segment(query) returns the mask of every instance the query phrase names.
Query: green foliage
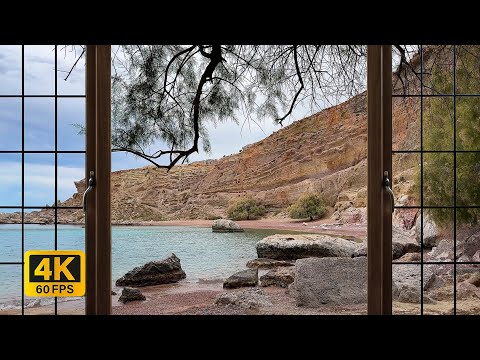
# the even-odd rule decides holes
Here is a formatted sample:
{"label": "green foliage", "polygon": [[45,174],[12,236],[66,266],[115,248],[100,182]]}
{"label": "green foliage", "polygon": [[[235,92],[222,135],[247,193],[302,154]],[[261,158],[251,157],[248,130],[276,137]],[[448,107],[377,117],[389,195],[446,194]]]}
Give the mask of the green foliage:
{"label": "green foliage", "polygon": [[205,217],[206,220],[215,220],[223,218],[220,216],[211,214],[207,214]]}
{"label": "green foliage", "polygon": [[[454,164],[456,160],[456,205],[480,205],[480,184],[479,180],[480,170],[480,153],[456,153],[456,159],[453,153],[425,153],[423,166],[424,206],[452,206],[454,199]],[[423,150],[454,150],[454,134],[453,130],[454,114],[454,103],[452,98],[431,98],[425,103],[424,116]],[[480,150],[480,98],[474,97],[461,97],[456,99],[456,150]],[[479,86],[478,75],[478,70],[480,63],[480,48],[476,46],[467,46],[457,48],[457,69],[456,76],[457,92],[470,93],[478,91]],[[453,89],[453,77],[450,71],[446,77],[446,69],[436,69],[432,73],[432,85],[437,91],[451,93]],[[445,226],[453,223],[453,209],[432,209],[428,212],[438,224]],[[477,224],[480,213],[478,209],[465,209],[459,208],[457,212],[457,222],[467,224]],[[417,181],[420,184],[420,174],[418,170]]]}
{"label": "green foliage", "polygon": [[265,207],[257,202],[258,201],[250,196],[236,200],[232,203],[227,210],[228,217],[234,220],[253,220],[257,219],[265,214]]}
{"label": "green foliage", "polygon": [[323,200],[320,195],[316,194],[308,193],[302,196],[293,204],[288,208],[288,212],[290,217],[295,219],[299,219],[308,218],[312,221],[315,217],[322,218],[326,213],[326,208]]}

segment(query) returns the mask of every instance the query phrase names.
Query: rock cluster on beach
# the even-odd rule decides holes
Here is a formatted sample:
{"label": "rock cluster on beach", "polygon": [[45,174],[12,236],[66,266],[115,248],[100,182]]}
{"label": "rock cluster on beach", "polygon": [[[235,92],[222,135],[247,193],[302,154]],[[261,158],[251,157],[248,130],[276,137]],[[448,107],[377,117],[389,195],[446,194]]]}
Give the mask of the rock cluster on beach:
{"label": "rock cluster on beach", "polygon": [[137,267],[127,273],[116,281],[116,286],[128,286],[139,287],[163,284],[176,282],[186,277],[185,273],[181,267],[180,260],[173,252],[169,257],[160,261],[149,262],[142,266]]}

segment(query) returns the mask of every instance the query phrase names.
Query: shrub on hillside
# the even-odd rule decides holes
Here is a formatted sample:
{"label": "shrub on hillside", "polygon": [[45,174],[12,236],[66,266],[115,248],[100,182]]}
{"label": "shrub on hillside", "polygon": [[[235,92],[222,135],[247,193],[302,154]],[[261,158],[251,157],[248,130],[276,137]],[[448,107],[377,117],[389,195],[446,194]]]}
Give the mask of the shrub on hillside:
{"label": "shrub on hillside", "polygon": [[[456,206],[465,206],[456,210],[456,223],[472,225],[478,224],[480,217],[480,209],[467,206],[480,204],[479,178],[480,170],[480,153],[476,152],[453,153],[442,152],[438,153],[426,153],[423,157],[423,186],[424,206],[449,206],[454,205],[454,191],[456,191]],[[444,151],[450,151],[454,149],[454,135],[456,135],[456,149],[461,151],[478,150],[480,141],[480,98],[475,97],[463,98],[458,98],[456,104],[449,98],[432,98],[424,104],[423,150]],[[457,68],[455,85],[450,70],[439,67],[434,69],[431,76],[434,88],[440,93],[451,93],[454,85],[464,91],[480,88],[480,80],[478,76],[478,58],[480,54],[480,48],[476,46],[461,46],[457,48],[458,63],[462,65]],[[451,208],[435,208],[427,211],[438,225],[445,226],[454,224],[453,213]],[[421,183],[420,166],[417,170],[417,184]],[[454,104],[456,108],[456,114],[452,113]],[[454,189],[454,180],[456,176],[456,189]],[[454,122],[456,127],[456,133],[453,127]]]}
{"label": "shrub on hillside", "polygon": [[259,218],[265,214],[265,207],[257,202],[257,200],[250,196],[236,200],[232,203],[227,210],[227,216],[233,220],[254,220]]}
{"label": "shrub on hillside", "polygon": [[310,220],[314,220],[314,218],[321,218],[326,215],[327,210],[325,206],[324,202],[320,195],[316,194],[308,193],[302,196],[293,204],[288,208],[288,212],[290,217],[294,219],[302,219],[309,218]]}

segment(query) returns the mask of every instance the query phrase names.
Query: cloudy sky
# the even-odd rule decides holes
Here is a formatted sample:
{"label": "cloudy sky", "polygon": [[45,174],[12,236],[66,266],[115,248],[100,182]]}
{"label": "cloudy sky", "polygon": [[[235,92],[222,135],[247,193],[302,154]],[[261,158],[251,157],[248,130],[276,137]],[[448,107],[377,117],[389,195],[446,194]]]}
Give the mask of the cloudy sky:
{"label": "cloudy sky", "polygon": [[[77,54],[70,47],[62,51],[58,48],[58,71],[55,75],[55,61],[53,46],[25,46],[25,95],[54,95],[56,75],[58,79],[58,95],[83,95],[85,90],[84,61],[80,61],[68,80],[63,81]],[[208,129],[212,146],[211,154],[207,154],[202,151],[190,157],[190,161],[219,158],[239,151],[243,146],[260,140],[279,129],[279,125],[274,125],[269,119],[259,125],[246,123],[237,125],[231,122],[217,125],[210,125]],[[54,132],[55,106],[53,98],[25,98],[25,150],[55,150]],[[25,206],[42,206],[54,204],[54,154],[25,154]],[[58,98],[58,150],[84,150],[84,136],[79,134],[75,124],[83,124],[85,120],[85,98]],[[21,150],[21,125],[22,107],[21,98],[12,98],[0,97],[0,150]],[[0,154],[0,206],[14,206],[21,205],[21,154]],[[0,95],[21,95],[21,46],[0,46]],[[65,201],[75,190],[74,181],[84,178],[84,154],[58,154],[58,200]],[[147,162],[130,154],[115,152],[112,156],[112,170],[126,169],[144,166]],[[285,125],[309,115],[309,110],[299,107]]]}

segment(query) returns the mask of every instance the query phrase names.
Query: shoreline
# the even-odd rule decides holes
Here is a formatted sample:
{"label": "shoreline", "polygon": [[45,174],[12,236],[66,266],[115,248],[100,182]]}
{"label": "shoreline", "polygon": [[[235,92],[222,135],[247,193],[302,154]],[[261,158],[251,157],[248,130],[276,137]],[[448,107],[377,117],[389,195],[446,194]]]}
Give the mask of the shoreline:
{"label": "shoreline", "polygon": [[[322,234],[341,237],[356,241],[362,241],[366,239],[367,233],[367,225],[358,223],[354,224],[343,224],[335,222],[331,219],[324,219],[308,222],[299,221],[286,218],[268,218],[256,220],[246,220],[236,221],[242,228],[247,229],[290,231],[301,233],[311,233]],[[210,228],[212,224],[213,220],[196,219],[190,220],[177,220],[151,221],[120,223],[112,223],[112,226],[139,226],[144,227],[153,226],[181,226]],[[84,226],[84,223],[57,223],[60,225],[65,225]],[[49,223],[27,223],[25,224],[46,225],[54,225]],[[2,223],[1,225],[20,225],[15,223]]]}
{"label": "shoreline", "polygon": [[[143,289],[148,301],[123,304],[117,303],[121,290],[116,288],[117,294],[112,297],[112,314],[263,314],[306,314],[347,313],[353,310],[354,313],[364,313],[362,306],[347,309],[328,306],[322,309],[310,310],[297,308],[286,290],[281,288],[261,288],[267,295],[271,296],[275,305],[260,311],[253,311],[242,309],[230,309],[214,305],[215,298],[223,291],[222,282],[205,283],[181,281],[175,284],[147,287]],[[326,234],[345,238],[360,242],[367,238],[367,224],[341,224],[333,222],[332,219],[324,219],[306,223],[285,218],[269,218],[257,220],[241,221],[235,222],[245,229],[264,229],[285,232]],[[205,228],[211,228],[212,220],[196,219],[198,220],[174,220],[121,224],[111,224],[115,226],[183,226]],[[58,302],[59,314],[82,314],[84,310],[84,304],[82,300]],[[52,305],[44,305],[25,309],[25,314],[53,314],[54,309]],[[21,314],[21,309],[0,309],[0,315],[6,315]],[[81,226],[84,224],[70,224],[59,224]],[[116,287],[112,284],[112,289]]]}

